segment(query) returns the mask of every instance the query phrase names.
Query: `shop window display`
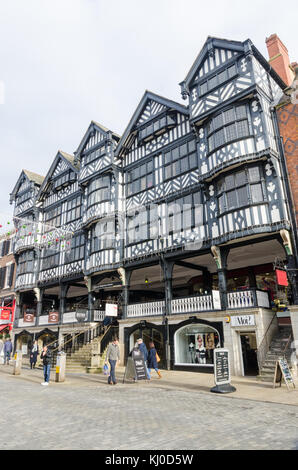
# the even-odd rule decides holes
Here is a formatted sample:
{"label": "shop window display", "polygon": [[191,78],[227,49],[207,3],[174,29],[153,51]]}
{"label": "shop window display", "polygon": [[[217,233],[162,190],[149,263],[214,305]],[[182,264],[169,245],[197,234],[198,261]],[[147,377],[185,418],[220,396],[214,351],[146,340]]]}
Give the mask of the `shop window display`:
{"label": "shop window display", "polygon": [[175,349],[175,365],[195,365],[208,367],[213,366],[214,349],[221,346],[220,343],[220,336],[217,330],[207,325],[199,324],[190,324],[176,331],[174,339]]}

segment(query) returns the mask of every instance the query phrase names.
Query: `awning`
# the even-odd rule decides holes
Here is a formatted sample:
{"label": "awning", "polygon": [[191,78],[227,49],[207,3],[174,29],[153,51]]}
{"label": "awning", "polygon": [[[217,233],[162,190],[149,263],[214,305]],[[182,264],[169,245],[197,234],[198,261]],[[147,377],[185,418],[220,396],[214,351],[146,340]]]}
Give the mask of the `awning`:
{"label": "awning", "polygon": [[9,326],[8,324],[3,324],[5,325],[0,325],[0,332],[5,329],[5,328]]}

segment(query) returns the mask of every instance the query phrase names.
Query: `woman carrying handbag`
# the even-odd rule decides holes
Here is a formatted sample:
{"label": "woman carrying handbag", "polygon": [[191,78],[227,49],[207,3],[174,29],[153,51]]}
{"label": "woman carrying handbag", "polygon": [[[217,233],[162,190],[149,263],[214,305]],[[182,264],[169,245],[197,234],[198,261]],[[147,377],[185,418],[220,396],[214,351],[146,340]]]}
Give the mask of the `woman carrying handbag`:
{"label": "woman carrying handbag", "polygon": [[148,364],[148,370],[149,376],[151,373],[151,368],[153,368],[156,372],[158,374],[158,378],[161,379],[162,377],[160,372],[158,368],[158,363],[160,360],[160,359],[155,348],[155,346],[153,342],[150,342],[149,345],[148,360],[147,358]]}

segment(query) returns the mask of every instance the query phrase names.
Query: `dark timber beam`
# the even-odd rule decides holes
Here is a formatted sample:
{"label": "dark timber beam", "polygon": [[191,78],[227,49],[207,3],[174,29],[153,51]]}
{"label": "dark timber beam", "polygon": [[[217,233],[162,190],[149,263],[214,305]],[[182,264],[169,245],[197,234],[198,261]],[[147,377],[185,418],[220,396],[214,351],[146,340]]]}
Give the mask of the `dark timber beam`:
{"label": "dark timber beam", "polygon": [[202,266],[193,264],[188,262],[182,261],[175,261],[174,263],[177,265],[187,268],[195,270],[198,270],[203,272],[207,272],[208,270],[207,268]]}

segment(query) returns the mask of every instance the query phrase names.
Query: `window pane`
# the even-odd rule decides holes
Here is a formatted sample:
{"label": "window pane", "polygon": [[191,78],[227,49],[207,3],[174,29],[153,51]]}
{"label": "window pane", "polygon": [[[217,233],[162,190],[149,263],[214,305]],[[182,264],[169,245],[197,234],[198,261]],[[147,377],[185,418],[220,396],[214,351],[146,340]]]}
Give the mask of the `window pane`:
{"label": "window pane", "polygon": [[241,172],[236,173],[236,186],[240,186],[246,183],[246,175],[245,171],[241,171]]}
{"label": "window pane", "polygon": [[223,212],[225,208],[224,205],[224,201],[225,195],[221,195],[223,196],[220,196],[219,201],[219,208],[220,212]]}
{"label": "window pane", "polygon": [[224,112],[224,117],[225,123],[229,123],[235,120],[235,118],[234,109],[232,109],[234,108],[230,109]]}
{"label": "window pane", "polygon": [[213,136],[212,136],[208,138],[208,142],[209,152],[210,152],[214,149]]}
{"label": "window pane", "polygon": [[192,169],[197,167],[197,157],[196,153],[194,153],[189,156],[189,168]]}
{"label": "window pane", "polygon": [[178,147],[172,150],[172,159],[175,160],[179,158],[179,147]]}
{"label": "window pane", "polygon": [[170,163],[171,161],[171,152],[167,152],[166,154],[165,152],[165,163]]}
{"label": "window pane", "polygon": [[140,169],[140,175],[143,176],[146,174],[146,164],[145,164],[141,166]]}
{"label": "window pane", "polygon": [[259,181],[260,179],[259,167],[252,167],[248,169],[249,175],[249,181],[252,182]]}
{"label": "window pane", "polygon": [[232,191],[231,191],[226,194],[227,198],[227,205],[229,209],[231,209],[237,206],[237,204],[236,191],[234,190]]}
{"label": "window pane", "polygon": [[217,76],[216,76],[212,77],[212,78],[208,80],[208,88],[209,90],[217,86]]}
{"label": "window pane", "polygon": [[238,137],[248,136],[247,135],[249,134],[248,121],[246,120],[242,120],[237,123],[238,133]]}
{"label": "window pane", "polygon": [[165,167],[165,177],[166,179],[171,178],[172,174],[172,165],[169,165]]}
{"label": "window pane", "polygon": [[154,175],[150,174],[148,175],[147,176],[147,184],[148,188],[153,186],[153,176]]}
{"label": "window pane", "polygon": [[235,123],[234,123],[232,124],[231,124],[225,128],[226,132],[226,137],[227,141],[229,141],[233,140],[237,138],[236,127]]}
{"label": "window pane", "polygon": [[218,131],[214,134],[214,146],[217,147],[224,145],[225,141],[224,130],[222,129]]}
{"label": "window pane", "polygon": [[153,170],[153,164],[152,160],[148,162],[147,165],[147,173],[151,173]]}
{"label": "window pane", "polygon": [[219,193],[223,191],[225,188],[225,180],[223,179],[219,181],[218,184],[218,191]]}
{"label": "window pane", "polygon": [[226,188],[228,190],[234,188],[235,185],[234,180],[234,175],[230,175],[225,178]]}
{"label": "window pane", "polygon": [[248,200],[247,189],[245,185],[244,187],[240,188],[237,190],[238,198],[238,203],[240,206],[245,205],[247,204]]}
{"label": "window pane", "polygon": [[146,189],[146,176],[145,176],[141,178],[141,189],[142,191]]}
{"label": "window pane", "polygon": [[154,132],[158,130],[159,130],[159,121],[156,121],[153,125]]}
{"label": "window pane", "polygon": [[223,125],[223,115],[221,114],[219,115],[215,117],[214,116],[213,123],[213,129],[215,130]]}
{"label": "window pane", "polygon": [[179,160],[175,162],[174,165],[174,170],[173,168],[174,173],[173,176],[177,175],[178,174],[182,171],[184,170],[182,168],[180,171],[180,160]]}
{"label": "window pane", "polygon": [[241,105],[236,108],[236,115],[237,119],[245,118],[247,115],[246,111],[246,107],[245,105]]}
{"label": "window pane", "polygon": [[187,153],[187,144],[183,144],[180,148],[180,156],[182,157],[186,155]]}
{"label": "window pane", "polygon": [[251,194],[252,202],[258,202],[263,201],[263,196],[261,184],[254,184],[256,185],[251,185]]}
{"label": "window pane", "polygon": [[207,82],[205,82],[201,84],[200,89],[200,94],[203,94],[207,92],[208,91],[207,86]]}
{"label": "window pane", "polygon": [[235,75],[236,73],[236,69],[235,65],[232,66],[228,68],[228,73],[229,77],[231,77]]}
{"label": "window pane", "polygon": [[227,79],[227,71],[225,70],[218,75],[218,79],[219,83],[221,83]]}
{"label": "window pane", "polygon": [[189,142],[188,145],[188,151],[191,152],[195,151],[196,149],[196,144],[195,140],[193,140]]}
{"label": "window pane", "polygon": [[184,172],[189,170],[189,166],[188,157],[183,157],[185,158],[181,159],[181,172]]}

